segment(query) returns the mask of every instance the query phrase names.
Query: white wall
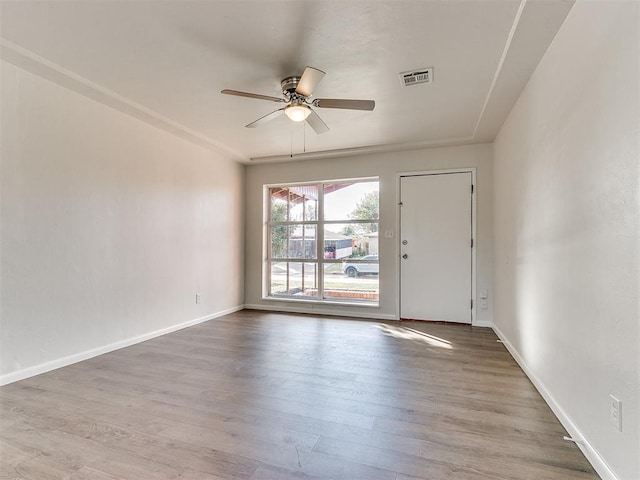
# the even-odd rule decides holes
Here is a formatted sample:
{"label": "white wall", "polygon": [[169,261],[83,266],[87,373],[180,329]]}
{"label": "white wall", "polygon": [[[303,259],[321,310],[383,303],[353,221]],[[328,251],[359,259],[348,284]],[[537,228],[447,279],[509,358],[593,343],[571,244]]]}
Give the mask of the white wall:
{"label": "white wall", "polygon": [[486,289],[490,292],[489,309],[476,311],[478,323],[489,325],[493,316],[491,306],[493,252],[492,233],[492,149],[490,144],[428,149],[393,153],[249,166],[246,172],[246,265],[245,276],[246,280],[245,299],[246,304],[254,307],[342,314],[395,319],[397,314],[397,289],[398,285],[397,258],[398,239],[379,238],[380,262],[380,304],[378,308],[314,305],[262,299],[262,275],[263,263],[262,254],[263,224],[263,185],[268,184],[378,176],[380,180],[380,231],[396,230],[398,210],[397,201],[398,173],[468,167],[475,167],[477,171],[477,199],[478,231],[476,240],[477,268],[477,290]]}
{"label": "white wall", "polygon": [[[640,479],[640,391],[640,319],[639,296],[640,287],[639,118],[639,2],[609,2],[578,1],[528,84],[495,141],[494,173],[495,270],[495,326],[572,434],[587,441],[586,453],[604,478]],[[609,420],[609,394],[615,394],[623,403],[623,431],[619,433]]]}
{"label": "white wall", "polygon": [[[2,281],[0,379],[4,383],[104,351],[176,326],[238,307],[243,304],[243,187],[244,167],[50,82],[7,63],[2,63],[1,277]],[[195,292],[202,294],[202,303],[195,305]]]}

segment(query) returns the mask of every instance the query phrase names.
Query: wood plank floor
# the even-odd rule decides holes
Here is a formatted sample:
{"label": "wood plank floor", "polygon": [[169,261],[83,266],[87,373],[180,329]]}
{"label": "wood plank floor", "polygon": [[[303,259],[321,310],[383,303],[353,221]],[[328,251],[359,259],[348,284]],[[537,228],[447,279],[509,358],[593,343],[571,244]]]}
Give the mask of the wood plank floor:
{"label": "wood plank floor", "polygon": [[370,480],[593,479],[599,478],[577,448],[562,439],[566,432],[491,330],[461,326],[408,322],[394,323],[259,312],[246,310],[0,388],[2,478],[92,480],[135,479],[229,480],[354,479]]}

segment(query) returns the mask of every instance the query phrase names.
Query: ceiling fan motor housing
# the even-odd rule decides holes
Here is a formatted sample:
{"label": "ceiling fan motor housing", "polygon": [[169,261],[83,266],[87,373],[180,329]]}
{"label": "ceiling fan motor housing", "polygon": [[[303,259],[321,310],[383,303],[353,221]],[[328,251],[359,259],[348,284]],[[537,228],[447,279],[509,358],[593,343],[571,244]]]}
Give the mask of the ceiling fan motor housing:
{"label": "ceiling fan motor housing", "polygon": [[294,93],[301,78],[297,76],[293,76],[285,78],[281,82],[281,86],[283,94],[290,94]]}

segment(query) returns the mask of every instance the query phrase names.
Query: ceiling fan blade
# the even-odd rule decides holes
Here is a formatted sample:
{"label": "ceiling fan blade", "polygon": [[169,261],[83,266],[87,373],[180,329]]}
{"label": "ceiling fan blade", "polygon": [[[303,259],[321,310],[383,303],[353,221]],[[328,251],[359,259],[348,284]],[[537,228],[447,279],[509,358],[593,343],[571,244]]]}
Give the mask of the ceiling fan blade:
{"label": "ceiling fan blade", "polygon": [[245,92],[233,90],[225,89],[220,92],[223,94],[232,95],[251,98],[271,101],[280,103],[286,101],[282,98],[264,95]]}
{"label": "ceiling fan blade", "polygon": [[247,125],[246,124],[246,128],[255,128],[261,126],[261,125],[270,121],[280,116],[284,113],[284,108],[281,108],[264,116],[253,122]]}
{"label": "ceiling fan blade", "polygon": [[296,88],[296,93],[308,97],[312,95],[313,91],[317,85],[323,78],[326,73],[320,70],[307,66],[304,71]]}
{"label": "ceiling fan blade", "polygon": [[342,109],[361,110],[372,111],[375,107],[375,101],[371,100],[336,99],[317,99],[312,103],[319,108],[331,108]]}
{"label": "ceiling fan blade", "polygon": [[312,110],[308,117],[307,116],[306,121],[317,134],[325,133],[325,132],[329,131],[329,128],[319,116],[316,112]]}

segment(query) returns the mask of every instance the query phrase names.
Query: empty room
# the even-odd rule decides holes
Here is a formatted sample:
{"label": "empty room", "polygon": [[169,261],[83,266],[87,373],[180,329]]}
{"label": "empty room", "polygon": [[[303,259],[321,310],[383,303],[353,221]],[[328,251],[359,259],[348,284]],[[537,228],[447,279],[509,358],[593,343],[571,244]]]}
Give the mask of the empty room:
{"label": "empty room", "polygon": [[246,480],[640,480],[640,3],[636,0],[0,0],[0,479],[113,480],[117,479]]}

